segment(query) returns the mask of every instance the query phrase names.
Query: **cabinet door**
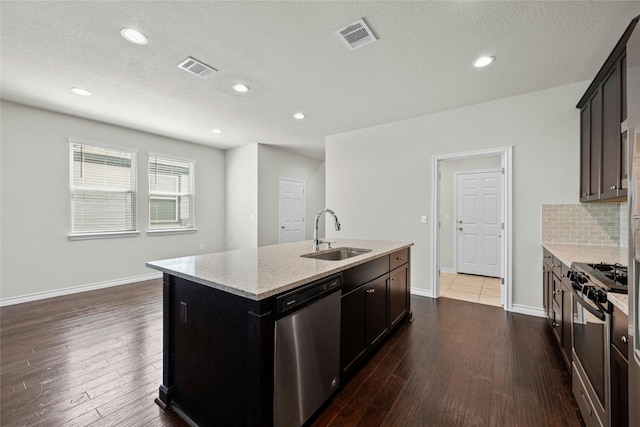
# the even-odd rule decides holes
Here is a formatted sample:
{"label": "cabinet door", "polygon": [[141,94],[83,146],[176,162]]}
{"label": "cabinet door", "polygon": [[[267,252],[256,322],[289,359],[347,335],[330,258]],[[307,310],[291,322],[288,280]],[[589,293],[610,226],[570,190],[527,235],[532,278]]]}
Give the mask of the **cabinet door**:
{"label": "cabinet door", "polygon": [[619,63],[617,63],[602,83],[602,157],[601,180],[601,198],[606,199],[615,198],[620,196],[621,184],[621,153],[620,146],[621,136],[620,132],[621,116],[621,84]]}
{"label": "cabinet door", "polygon": [[597,200],[602,192],[601,185],[602,150],[602,96],[601,91],[597,91],[594,95],[590,102],[591,117],[590,122],[590,138],[591,142],[590,151],[590,193],[589,200]]}
{"label": "cabinet door", "polygon": [[341,305],[341,339],[340,364],[342,373],[348,373],[360,358],[364,356],[366,352],[368,344],[366,332],[367,306],[368,286],[364,285],[342,296]]}
{"label": "cabinet door", "polygon": [[543,305],[545,313],[547,319],[551,321],[553,318],[551,308],[552,279],[551,281],[552,274],[550,268],[545,264],[543,264]]}
{"label": "cabinet door", "polygon": [[563,300],[562,283],[556,274],[552,274],[551,281],[552,279],[552,288],[551,303],[553,315],[552,322],[552,329],[559,346],[562,348],[563,340],[563,331],[562,327],[563,321]]}
{"label": "cabinet door", "polygon": [[591,168],[591,111],[590,104],[586,104],[586,106],[581,110],[580,117],[581,158],[580,159],[580,201],[585,202],[589,200],[589,196],[593,194],[590,186]]}
{"label": "cabinet door", "polygon": [[392,271],[390,274],[389,295],[390,328],[393,328],[403,317],[409,310],[409,299],[410,295],[408,274],[409,274],[408,264],[405,265]]}
{"label": "cabinet door", "polygon": [[563,336],[562,353],[568,370],[571,371],[572,357],[572,341],[571,337],[572,329],[572,299],[571,284],[570,280],[563,274],[562,283],[563,296],[562,301],[562,332]]}
{"label": "cabinet door", "polygon": [[388,309],[387,286],[389,276],[385,275],[369,283],[367,291],[367,302],[366,306],[367,314],[367,332],[366,334],[368,343],[372,346],[377,344],[385,335],[388,330]]}
{"label": "cabinet door", "polygon": [[629,426],[629,421],[628,416],[629,412],[628,391],[628,362],[615,346],[611,346],[611,416],[612,426]]}

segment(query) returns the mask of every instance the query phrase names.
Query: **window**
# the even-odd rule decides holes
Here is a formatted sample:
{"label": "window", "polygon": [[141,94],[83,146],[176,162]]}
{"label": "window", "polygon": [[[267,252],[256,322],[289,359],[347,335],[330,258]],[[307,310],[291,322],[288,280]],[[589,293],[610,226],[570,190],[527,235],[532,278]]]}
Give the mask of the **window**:
{"label": "window", "polygon": [[137,234],[136,213],[136,152],[132,150],[100,145],[70,138],[71,176],[71,206],[72,232],[70,238],[79,238]]}
{"label": "window", "polygon": [[149,178],[149,227],[150,231],[159,230],[191,230],[195,228],[194,213],[195,209],[194,200],[194,161],[169,157],[150,153],[148,162]]}

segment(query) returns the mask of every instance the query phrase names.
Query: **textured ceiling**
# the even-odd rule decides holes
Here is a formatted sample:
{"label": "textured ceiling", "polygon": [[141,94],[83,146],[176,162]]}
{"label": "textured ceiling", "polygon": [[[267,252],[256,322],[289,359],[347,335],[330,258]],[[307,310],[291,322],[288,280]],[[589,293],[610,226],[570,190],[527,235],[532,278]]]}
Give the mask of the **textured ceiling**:
{"label": "textured ceiling", "polygon": [[[2,1],[0,6],[1,56],[1,95],[4,99],[225,149],[250,143],[272,144],[322,157],[324,136],[593,78],[632,18],[640,14],[640,2],[596,1],[466,1],[462,2],[336,1]],[[351,52],[333,31],[363,16],[379,41]],[[204,80],[178,69],[176,65],[190,55],[216,68],[219,72]],[[122,27],[134,27],[146,34],[150,42],[144,46],[129,44],[118,34]],[[483,70],[474,69],[471,64],[479,55],[494,55],[497,62]],[[243,96],[232,91],[231,85],[237,81],[244,81],[253,89]],[[92,97],[76,96],[68,90],[75,85],[92,91]],[[304,121],[294,120],[291,115],[300,110],[308,115]],[[210,132],[213,127],[224,129],[223,135]]]}

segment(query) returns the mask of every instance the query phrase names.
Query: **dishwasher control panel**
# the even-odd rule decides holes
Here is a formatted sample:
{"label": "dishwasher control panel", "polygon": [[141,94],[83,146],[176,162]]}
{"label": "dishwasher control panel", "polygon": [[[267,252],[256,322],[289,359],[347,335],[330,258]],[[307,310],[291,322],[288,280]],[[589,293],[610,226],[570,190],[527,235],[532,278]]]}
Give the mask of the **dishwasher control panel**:
{"label": "dishwasher control panel", "polygon": [[342,283],[342,274],[337,274],[309,284],[280,296],[276,297],[276,311],[277,317],[281,317],[286,314],[296,309],[306,305],[327,294],[337,289],[339,289]]}

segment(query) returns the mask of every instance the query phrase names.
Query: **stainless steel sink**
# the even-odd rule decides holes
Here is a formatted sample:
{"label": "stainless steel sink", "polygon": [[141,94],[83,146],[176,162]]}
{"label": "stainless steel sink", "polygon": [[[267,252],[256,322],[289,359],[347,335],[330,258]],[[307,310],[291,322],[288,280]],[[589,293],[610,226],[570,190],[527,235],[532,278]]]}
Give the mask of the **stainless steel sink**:
{"label": "stainless steel sink", "polygon": [[301,257],[316,259],[335,261],[343,260],[370,252],[371,252],[371,249],[354,248],[346,247],[340,247],[342,248],[337,248],[316,252],[301,255]]}

